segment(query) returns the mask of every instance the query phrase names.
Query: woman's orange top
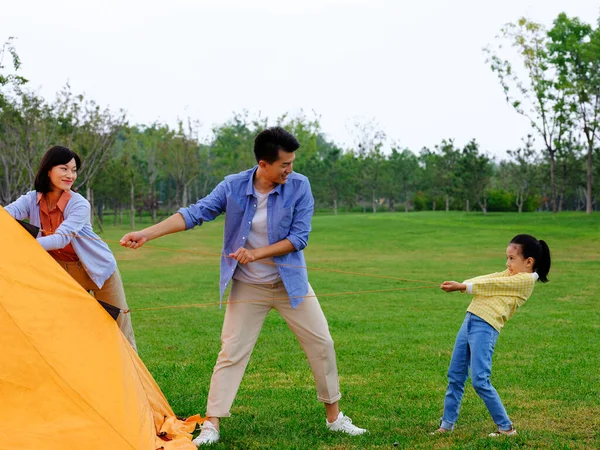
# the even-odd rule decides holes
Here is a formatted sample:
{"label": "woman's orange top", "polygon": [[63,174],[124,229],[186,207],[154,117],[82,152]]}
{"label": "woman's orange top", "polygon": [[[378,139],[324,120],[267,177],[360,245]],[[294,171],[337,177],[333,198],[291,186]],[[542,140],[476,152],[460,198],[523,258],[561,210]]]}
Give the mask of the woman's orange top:
{"label": "woman's orange top", "polygon": [[[45,197],[42,193],[38,193],[37,201],[40,207],[40,220],[42,227],[42,232],[44,236],[54,234],[57,229],[64,220],[64,211],[68,203],[72,196],[70,191],[63,191],[59,200],[52,210],[49,210],[47,201]],[[52,250],[47,252],[57,260],[67,262],[77,262],[79,259],[70,243],[62,249]]]}

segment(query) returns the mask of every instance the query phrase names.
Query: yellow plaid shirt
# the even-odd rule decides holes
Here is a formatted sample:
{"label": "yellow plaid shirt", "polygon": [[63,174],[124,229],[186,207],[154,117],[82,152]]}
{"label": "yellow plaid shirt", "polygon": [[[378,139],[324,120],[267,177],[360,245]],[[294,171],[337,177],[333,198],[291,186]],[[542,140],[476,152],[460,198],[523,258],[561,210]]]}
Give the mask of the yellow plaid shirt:
{"label": "yellow plaid shirt", "polygon": [[487,322],[499,332],[507,321],[512,317],[518,307],[522,306],[532,294],[538,274],[522,272],[512,276],[509,275],[509,270],[472,278],[463,282],[467,286],[466,293],[475,295],[467,310]]}

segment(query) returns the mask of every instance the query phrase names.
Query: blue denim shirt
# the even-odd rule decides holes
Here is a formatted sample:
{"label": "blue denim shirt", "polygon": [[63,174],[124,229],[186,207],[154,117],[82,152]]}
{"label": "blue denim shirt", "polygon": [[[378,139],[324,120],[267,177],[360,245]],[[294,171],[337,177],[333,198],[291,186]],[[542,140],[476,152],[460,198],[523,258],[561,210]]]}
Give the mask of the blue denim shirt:
{"label": "blue denim shirt", "polygon": [[[303,251],[308,242],[314,205],[309,181],[305,176],[292,172],[285,184],[277,186],[269,196],[267,204],[267,227],[269,244],[273,244],[287,238],[296,250],[288,254],[274,257],[274,261],[278,266],[279,273],[289,296],[292,308],[298,306],[308,292],[308,280]],[[230,282],[238,264],[237,260],[225,256],[244,246],[256,211],[257,201],[253,181],[257,166],[241,173],[227,176],[209,195],[187,208],[181,208],[178,212],[184,217],[187,229],[214,219],[222,213],[226,213],[224,236],[223,255],[221,259],[220,288],[220,296],[221,300],[226,289]]]}
{"label": "blue denim shirt", "polygon": [[[92,281],[101,289],[105,282],[114,272],[117,267],[115,259],[107,244],[100,239],[94,232],[90,220],[90,204],[84,197],[77,193],[71,192],[72,196],[67,205],[64,212],[64,220],[53,235],[45,236],[38,235],[37,240],[45,250],[49,251],[63,248],[70,243]],[[30,223],[41,228],[40,209],[37,199],[37,191],[30,191],[5,207],[6,211],[13,217],[20,220],[29,219]]]}

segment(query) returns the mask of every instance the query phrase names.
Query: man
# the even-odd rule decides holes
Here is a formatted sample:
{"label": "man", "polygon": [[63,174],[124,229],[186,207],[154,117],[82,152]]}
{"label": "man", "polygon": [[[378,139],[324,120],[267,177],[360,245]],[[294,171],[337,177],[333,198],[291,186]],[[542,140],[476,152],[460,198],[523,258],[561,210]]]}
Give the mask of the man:
{"label": "man", "polygon": [[[258,164],[252,169],[227,177],[206,197],[162,222],[138,232],[129,233],[121,239],[121,245],[135,249],[152,239],[168,234],[189,229],[226,212],[223,255],[221,262],[220,290],[221,300],[227,287],[231,285],[222,331],[222,345],[211,380],[206,413],[207,419],[194,443],[198,446],[218,442],[220,419],[228,416],[254,346],[268,312],[274,308],[280,313],[296,336],[307,356],[315,379],[319,400],[325,404],[327,418],[326,425],[329,430],[358,435],[368,431],[352,425],[352,420],[339,411],[338,402],[340,396],[335,351],[326,320],[318,301],[308,281],[303,252],[310,233],[314,203],[308,178],[292,171],[296,151],[300,145],[296,138],[280,126],[264,130],[255,137],[254,152]],[[282,296],[290,301],[281,301]]]}

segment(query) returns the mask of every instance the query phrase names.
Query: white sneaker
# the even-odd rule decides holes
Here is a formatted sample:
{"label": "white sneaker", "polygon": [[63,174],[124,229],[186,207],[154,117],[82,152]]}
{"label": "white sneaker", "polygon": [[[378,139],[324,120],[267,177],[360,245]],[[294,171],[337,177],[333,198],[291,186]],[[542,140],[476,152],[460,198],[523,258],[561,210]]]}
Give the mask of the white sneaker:
{"label": "white sneaker", "polygon": [[499,430],[496,432],[491,433],[487,436],[492,437],[509,436],[513,436],[518,434],[516,429],[514,428],[509,429],[511,430]]}
{"label": "white sneaker", "polygon": [[198,447],[202,445],[209,445],[218,442],[220,436],[218,431],[215,427],[210,421],[206,420],[201,426],[201,432],[199,436],[195,438],[192,442],[194,444]]}
{"label": "white sneaker", "polygon": [[329,423],[326,419],[326,424],[327,428],[331,431],[340,432],[346,433],[352,435],[360,435],[368,432],[368,430],[360,428],[352,424],[352,420],[348,417],[344,416],[342,412],[340,412],[337,419],[333,423]]}

